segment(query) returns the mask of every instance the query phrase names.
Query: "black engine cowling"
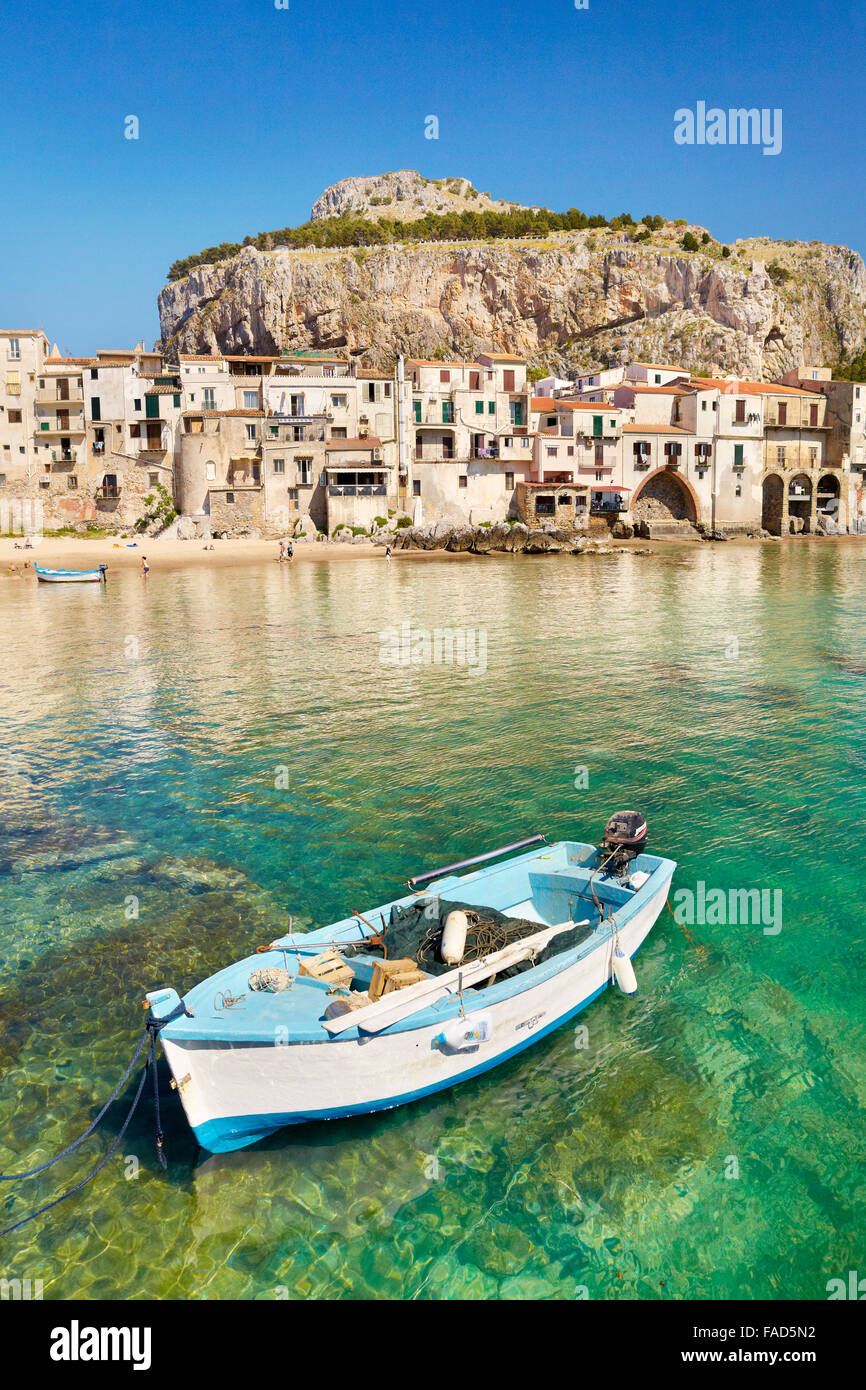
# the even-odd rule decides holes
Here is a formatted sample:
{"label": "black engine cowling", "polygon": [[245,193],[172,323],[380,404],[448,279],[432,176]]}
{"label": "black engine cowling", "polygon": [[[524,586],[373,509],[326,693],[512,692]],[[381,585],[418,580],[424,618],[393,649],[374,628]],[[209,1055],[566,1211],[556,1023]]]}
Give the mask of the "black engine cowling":
{"label": "black engine cowling", "polygon": [[645,849],[648,836],[648,829],[645,817],[640,813],[630,810],[623,810],[615,813],[610,817],[605,828],[601,845],[601,859],[608,859],[607,870],[619,873],[626,871],[630,862]]}

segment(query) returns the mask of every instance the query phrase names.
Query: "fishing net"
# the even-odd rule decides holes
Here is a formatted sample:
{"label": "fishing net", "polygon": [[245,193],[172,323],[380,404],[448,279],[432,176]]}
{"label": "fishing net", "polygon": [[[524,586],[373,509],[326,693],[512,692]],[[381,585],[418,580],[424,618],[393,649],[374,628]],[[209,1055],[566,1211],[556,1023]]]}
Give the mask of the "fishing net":
{"label": "fishing net", "polygon": [[[392,907],[390,919],[384,934],[389,959],[413,957],[421,969],[435,976],[454,968],[441,961],[441,942],[446,918],[451,911],[462,910],[469,920],[463,963],[469,963],[543,930],[543,923],[510,917],[492,908],[435,898],[428,901],[401,907]],[[592,935],[592,928],[576,925],[572,930],[560,934],[542,951],[501,971],[496,978],[509,978],[575,946]],[[381,947],[365,947],[365,951],[381,951]]]}

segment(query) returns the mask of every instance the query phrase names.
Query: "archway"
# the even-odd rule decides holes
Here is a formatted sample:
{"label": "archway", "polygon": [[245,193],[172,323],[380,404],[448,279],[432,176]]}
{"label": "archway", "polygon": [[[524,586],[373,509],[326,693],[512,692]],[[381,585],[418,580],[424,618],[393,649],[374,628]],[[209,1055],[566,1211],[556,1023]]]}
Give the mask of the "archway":
{"label": "archway", "polygon": [[784,493],[784,483],[782,477],[777,474],[769,474],[764,478],[762,486],[762,527],[773,535],[780,536],[782,532]]}
{"label": "archway", "polygon": [[686,478],[664,466],[647,475],[636,490],[632,502],[632,511],[635,521],[652,523],[673,522],[687,522],[694,525],[700,520],[700,504],[693,488]]}
{"label": "archway", "polygon": [[788,486],[788,508],[789,530],[793,533],[809,532],[810,524],[812,501],[812,482],[808,475],[803,472],[792,477]]}
{"label": "archway", "polygon": [[839,521],[841,491],[839,478],[832,474],[824,474],[818,480],[816,494],[817,513]]}

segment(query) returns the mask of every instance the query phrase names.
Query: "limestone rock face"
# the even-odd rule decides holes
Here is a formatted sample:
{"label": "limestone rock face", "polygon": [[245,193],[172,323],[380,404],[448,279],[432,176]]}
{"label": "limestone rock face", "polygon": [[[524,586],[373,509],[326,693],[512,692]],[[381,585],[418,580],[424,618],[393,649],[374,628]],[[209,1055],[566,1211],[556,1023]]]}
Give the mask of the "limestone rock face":
{"label": "limestone rock face", "polygon": [[399,352],[424,358],[473,356],[483,350],[511,351],[560,374],[600,361],[673,361],[689,369],[770,378],[803,363],[825,364],[858,353],[866,343],[866,270],[860,256],[841,246],[754,240],[734,243],[729,259],[712,249],[685,253],[673,235],[661,234],[650,243],[632,243],[621,232],[555,232],[545,240],[410,244],[342,250],[261,251],[250,245],[230,260],[199,267],[163,288],[158,298],[162,338],[169,357],[175,352],[277,353],[283,350],[344,349],[366,366],[387,367]]}
{"label": "limestone rock face", "polygon": [[345,178],[326,189],[313,206],[311,216],[313,222],[336,216],[361,216],[377,219],[412,221],[431,213],[441,215],[450,212],[473,211],[507,211],[517,209],[523,205],[492,199],[488,193],[477,192],[467,178],[455,177],[434,180],[424,177],[416,170],[401,170],[378,175]]}

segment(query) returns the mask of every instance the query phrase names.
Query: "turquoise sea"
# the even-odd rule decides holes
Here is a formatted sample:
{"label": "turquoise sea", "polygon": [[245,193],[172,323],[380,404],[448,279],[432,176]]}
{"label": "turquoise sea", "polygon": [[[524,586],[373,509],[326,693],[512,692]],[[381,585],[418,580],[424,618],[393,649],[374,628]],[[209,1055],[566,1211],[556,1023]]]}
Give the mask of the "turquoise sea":
{"label": "turquoise sea", "polygon": [[[692,546],[639,555],[368,560],[113,573],[107,586],[52,587],[0,577],[3,811],[0,850],[0,1171],[32,1166],[73,1140],[113,1089],[141,1033],[143,991],[169,982],[181,990],[287,928],[322,924],[396,895],[407,876],[534,832],[595,841],[612,810],[633,806],[648,815],[651,847],[680,862],[674,888],[758,889],[781,894],[781,926],[720,920],[681,925],[666,911],[636,961],[638,997],[608,992],[572,1025],[479,1080],[386,1115],[287,1130],[253,1149],[218,1158],[198,1152],[162,1064],[161,1093],[169,1172],[156,1164],[151,1101],[143,1102],[119,1151],[88,1188],[2,1243],[0,1276],[43,1280],[44,1298],[545,1299],[825,1298],[827,1281],[864,1266],[864,909],[866,894],[866,545],[797,540],[754,546]],[[468,629],[486,646],[476,667],[382,662],[383,629]],[[0,1189],[4,1226],[84,1175],[106,1150],[125,1112],[116,1106],[104,1131],[43,1177]]]}

